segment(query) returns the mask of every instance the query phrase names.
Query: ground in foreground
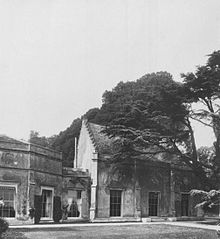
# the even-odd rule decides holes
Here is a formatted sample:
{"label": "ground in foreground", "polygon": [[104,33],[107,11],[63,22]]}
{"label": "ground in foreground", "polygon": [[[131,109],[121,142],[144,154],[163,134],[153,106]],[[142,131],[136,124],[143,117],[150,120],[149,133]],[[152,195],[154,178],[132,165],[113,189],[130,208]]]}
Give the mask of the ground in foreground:
{"label": "ground in foreground", "polygon": [[123,239],[127,238],[132,239],[208,239],[218,239],[217,235],[215,231],[199,229],[166,225],[152,225],[148,224],[138,225],[118,225],[116,224],[113,226],[103,224],[103,226],[82,226],[84,227],[77,226],[64,228],[56,227],[58,228],[30,229],[10,229],[5,238],[10,239],[40,239],[44,238],[51,239],[70,239],[74,238],[87,239],[108,239],[112,238],[119,239]]}

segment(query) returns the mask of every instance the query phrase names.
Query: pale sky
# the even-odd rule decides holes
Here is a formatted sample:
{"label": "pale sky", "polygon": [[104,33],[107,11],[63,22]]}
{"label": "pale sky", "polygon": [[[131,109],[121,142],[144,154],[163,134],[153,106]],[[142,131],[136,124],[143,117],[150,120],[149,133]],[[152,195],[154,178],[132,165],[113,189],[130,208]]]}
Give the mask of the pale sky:
{"label": "pale sky", "polygon": [[[41,135],[50,136],[66,129],[75,118],[79,117],[92,107],[101,107],[101,97],[105,90],[110,90],[120,81],[135,80],[148,73],[165,70],[171,73],[175,80],[180,80],[180,73],[195,70],[195,66],[206,62],[206,55],[220,48],[220,0],[214,0],[60,0],[0,0],[0,113],[0,134],[6,134],[12,137],[27,139],[30,130],[39,131]],[[200,131],[200,144],[208,144],[210,134],[206,131]]]}

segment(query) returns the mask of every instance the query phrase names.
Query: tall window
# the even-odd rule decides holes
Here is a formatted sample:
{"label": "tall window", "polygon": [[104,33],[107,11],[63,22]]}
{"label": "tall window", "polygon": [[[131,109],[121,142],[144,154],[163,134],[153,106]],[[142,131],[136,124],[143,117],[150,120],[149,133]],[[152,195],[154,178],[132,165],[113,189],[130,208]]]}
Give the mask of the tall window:
{"label": "tall window", "polygon": [[77,203],[73,198],[71,205],[69,206],[68,217],[79,217],[80,213],[78,209],[78,207]]}
{"label": "tall window", "polygon": [[52,192],[51,190],[47,190],[43,189],[42,192],[42,217],[51,218],[52,218]]}
{"label": "tall window", "polygon": [[181,216],[189,216],[189,194],[187,193],[182,193],[181,196]]}
{"label": "tall window", "polygon": [[14,187],[10,187],[0,186],[0,198],[2,198],[4,203],[4,205],[0,205],[0,217],[15,217],[15,189]]}
{"label": "tall window", "polygon": [[122,191],[120,190],[110,190],[110,217],[114,217],[121,216],[121,197]]}
{"label": "tall window", "polygon": [[82,192],[81,190],[77,190],[77,199],[81,199],[82,195],[81,196]]}
{"label": "tall window", "polygon": [[149,192],[149,216],[158,216],[158,212],[159,198],[159,192]]}

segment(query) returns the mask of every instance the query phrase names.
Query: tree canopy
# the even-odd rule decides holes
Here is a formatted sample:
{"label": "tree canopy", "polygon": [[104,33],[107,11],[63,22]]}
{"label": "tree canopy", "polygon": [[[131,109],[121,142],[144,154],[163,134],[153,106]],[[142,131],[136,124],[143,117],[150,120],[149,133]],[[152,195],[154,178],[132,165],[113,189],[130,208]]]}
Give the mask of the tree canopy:
{"label": "tree canopy", "polygon": [[[201,182],[208,188],[218,184],[220,164],[219,149],[220,132],[219,107],[218,103],[219,99],[220,64],[219,60],[220,52],[217,51],[210,54],[206,65],[197,67],[196,72],[192,73],[182,74],[183,83],[175,82],[170,74],[166,72],[160,72],[146,75],[135,81],[125,83],[121,82],[111,91],[106,91],[103,96],[103,104],[97,116],[106,126],[106,132],[111,137],[120,136],[120,152],[116,156],[116,160],[123,155],[124,159],[133,157],[134,159],[141,155],[155,155],[163,152],[173,155],[176,159],[190,167],[200,179]],[[204,150],[199,153],[196,144],[195,136],[192,126],[192,120],[196,120],[200,123],[212,128],[216,137],[213,150],[214,155],[212,160],[204,160],[204,155],[201,156]],[[192,106],[197,103],[197,110]]]}
{"label": "tree canopy", "polygon": [[[140,158],[141,155],[150,156],[157,156],[157,154],[165,153],[191,168],[200,179],[201,182],[206,186],[207,190],[219,187],[220,167],[220,117],[219,113],[220,107],[219,101],[220,87],[220,51],[215,51],[209,55],[206,65],[196,67],[195,73],[191,72],[181,75],[183,81],[182,83],[174,81],[171,75],[166,72],[159,72],[145,75],[136,81],[120,82],[111,90],[104,93],[102,99],[103,104],[100,109],[96,108],[90,109],[84,116],[91,122],[104,125],[106,126],[105,132],[111,137],[116,137],[121,140],[116,141],[118,150],[114,157],[115,161],[119,160],[128,160]],[[79,136],[81,124],[81,118],[77,118],[73,122],[70,127],[56,135],[49,138],[41,137],[36,132],[32,132],[31,138],[31,142],[39,143],[44,146],[50,146],[63,152],[64,166],[72,166],[72,162],[74,157],[74,138]],[[206,127],[212,127],[215,137],[215,142],[213,142],[213,147],[207,147],[197,148],[195,136],[191,120],[195,120]]]}
{"label": "tree canopy", "polygon": [[[34,131],[32,133],[31,142],[34,143],[39,144],[46,147],[50,147],[54,149],[62,152],[63,160],[63,166],[68,167],[73,167],[73,162],[75,155],[75,139],[79,137],[80,130],[82,121],[82,117],[86,117],[91,122],[95,121],[95,118],[100,109],[97,108],[93,108],[89,110],[80,118],[78,118],[74,119],[71,125],[63,131],[62,130],[59,134],[48,138],[44,137],[39,137],[39,133],[37,131],[37,135],[33,135]],[[33,136],[37,136],[38,137],[33,137]]]}

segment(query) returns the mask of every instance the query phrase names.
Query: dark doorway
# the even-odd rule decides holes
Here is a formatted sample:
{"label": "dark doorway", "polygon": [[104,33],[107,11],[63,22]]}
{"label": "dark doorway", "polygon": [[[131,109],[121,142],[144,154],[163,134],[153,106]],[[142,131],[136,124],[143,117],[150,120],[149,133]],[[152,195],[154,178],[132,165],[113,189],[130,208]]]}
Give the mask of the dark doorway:
{"label": "dark doorway", "polygon": [[187,193],[182,193],[181,196],[181,216],[189,216],[189,194]]}

